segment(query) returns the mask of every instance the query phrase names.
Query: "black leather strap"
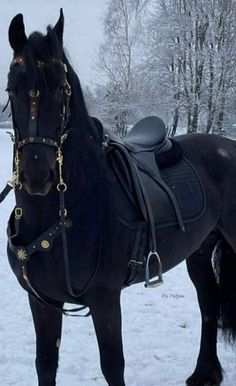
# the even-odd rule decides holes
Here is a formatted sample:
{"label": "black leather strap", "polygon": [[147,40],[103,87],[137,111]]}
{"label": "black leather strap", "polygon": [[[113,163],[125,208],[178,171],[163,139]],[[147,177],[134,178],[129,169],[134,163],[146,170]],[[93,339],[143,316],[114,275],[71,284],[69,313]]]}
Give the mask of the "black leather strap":
{"label": "black leather strap", "polygon": [[[17,230],[13,235],[10,223],[8,227],[8,239],[9,247],[16,257],[22,268],[22,275],[31,293],[40,301],[57,309],[67,316],[74,312],[80,311],[88,307],[85,306],[79,307],[80,308],[66,310],[56,306],[42,297],[34,288],[30,280],[27,270],[27,264],[33,254],[38,251],[43,252],[48,252],[53,246],[55,238],[61,234],[63,246],[63,252],[65,271],[65,279],[68,292],[72,297],[77,298],[81,297],[85,293],[97,272],[100,263],[102,246],[103,235],[101,231],[99,246],[98,256],[95,268],[93,272],[84,286],[81,291],[76,294],[72,288],[70,273],[68,249],[67,243],[66,230],[72,226],[71,222],[67,219],[64,198],[64,192],[63,190],[59,192],[60,196],[60,220],[27,246],[15,245],[14,240],[18,234]],[[86,315],[70,315],[73,316],[90,316],[90,311]]]}
{"label": "black leather strap", "polygon": [[155,228],[155,221],[153,216],[153,212],[151,206],[149,197],[141,177],[136,164],[134,161],[134,167],[136,171],[137,179],[140,186],[143,197],[143,201],[145,205],[148,218],[148,222],[150,233],[149,247],[150,251],[156,251],[157,249],[156,233]]}
{"label": "black leather strap", "polygon": [[102,241],[103,237],[102,230],[100,236],[99,247],[98,256],[95,268],[93,272],[84,286],[81,290],[77,293],[73,290],[71,281],[70,268],[68,250],[68,246],[66,234],[66,214],[64,198],[64,191],[60,191],[60,202],[61,230],[61,234],[63,245],[63,252],[65,271],[65,276],[67,288],[68,291],[71,296],[76,298],[80,297],[85,293],[96,274],[99,266],[100,264],[102,248]]}
{"label": "black leather strap", "polygon": [[[18,236],[17,232],[12,236],[11,231],[10,225],[8,228],[9,246],[11,250],[15,255],[19,261],[24,262],[28,262],[33,254],[37,252],[49,252],[52,248],[54,244],[54,240],[59,236],[61,232],[62,226],[61,220],[60,220],[41,235],[35,240],[27,246],[23,246],[19,245],[15,246],[14,242],[14,238]],[[65,224],[64,225],[65,229],[71,227],[69,220],[64,220]]]}
{"label": "black leather strap", "polygon": [[29,93],[30,99],[30,112],[29,125],[29,129],[28,133],[29,137],[37,137],[37,120],[38,114],[39,96],[39,91],[37,90],[32,89]]}
{"label": "black leather strap", "polygon": [[[81,306],[76,308],[70,309],[65,309],[58,306],[48,301],[41,296],[35,289],[33,285],[30,280],[27,267],[27,264],[33,254],[39,251],[42,252],[48,252],[53,247],[54,241],[62,232],[62,227],[64,232],[66,232],[66,229],[70,228],[72,224],[68,219],[64,218],[64,225],[62,226],[62,221],[61,219],[35,240],[27,246],[14,246],[14,240],[18,235],[18,230],[11,234],[12,230],[10,224],[9,224],[7,232],[8,234],[8,244],[10,249],[14,254],[21,265],[22,271],[22,276],[29,289],[29,291],[40,303],[48,305],[57,310],[65,315],[69,316],[80,317],[85,317],[90,316],[90,311],[83,315],[73,314],[74,313],[82,311],[89,307],[85,306]],[[14,225],[17,229],[19,226],[19,220],[14,220],[18,223]]]}
{"label": "black leather strap", "polygon": [[2,202],[13,188],[13,187],[10,182],[8,182],[5,187],[0,194],[0,203]]}
{"label": "black leather strap", "polygon": [[87,317],[91,315],[90,310],[85,314],[84,315],[74,314],[73,313],[82,311],[88,308],[87,306],[81,306],[76,308],[70,309],[65,309],[58,306],[52,303],[50,303],[40,296],[37,291],[33,287],[28,274],[27,265],[23,265],[22,268],[22,275],[25,281],[31,292],[31,295],[34,296],[37,300],[39,302],[43,305],[48,305],[59,312],[61,312],[65,315],[67,316],[78,317]]}

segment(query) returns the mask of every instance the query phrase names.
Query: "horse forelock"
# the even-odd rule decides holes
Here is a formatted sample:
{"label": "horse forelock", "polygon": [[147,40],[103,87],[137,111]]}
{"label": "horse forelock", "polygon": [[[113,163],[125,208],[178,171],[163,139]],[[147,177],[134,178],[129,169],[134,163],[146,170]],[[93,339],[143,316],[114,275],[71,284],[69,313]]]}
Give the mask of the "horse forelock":
{"label": "horse forelock", "polygon": [[63,49],[58,42],[56,35],[52,28],[49,25],[47,29],[47,34],[45,35],[39,32],[34,32],[29,36],[28,41],[29,50],[31,55],[34,60],[49,60],[52,58],[63,59],[64,55],[65,55]]}

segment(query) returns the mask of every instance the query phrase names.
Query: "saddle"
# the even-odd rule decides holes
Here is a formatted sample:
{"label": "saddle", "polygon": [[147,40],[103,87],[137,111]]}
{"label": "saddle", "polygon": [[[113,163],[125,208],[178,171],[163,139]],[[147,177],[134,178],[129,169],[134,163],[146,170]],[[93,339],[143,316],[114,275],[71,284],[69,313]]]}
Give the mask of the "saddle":
{"label": "saddle", "polygon": [[167,137],[166,128],[163,121],[158,117],[154,116],[150,116],[140,120],[139,122],[135,124],[126,137],[122,138],[117,137],[114,133],[109,133],[110,140],[123,145],[129,152],[133,154],[156,151],[157,152],[162,153],[169,150],[172,146],[170,141]]}
{"label": "saddle", "polygon": [[[179,143],[167,137],[165,124],[159,117],[151,116],[138,121],[125,138],[120,138],[113,133],[109,133],[105,138],[108,159],[123,188],[130,200],[139,210],[146,226],[147,237],[135,244],[147,243],[145,262],[142,262],[143,256],[131,259],[130,266],[135,268],[142,263],[145,270],[145,287],[153,287],[162,284],[162,272],[161,259],[157,252],[156,229],[168,226],[178,226],[184,232],[186,223],[199,217],[203,213],[205,202],[204,190],[198,175],[193,166],[183,155],[183,151]],[[158,274],[157,278],[150,280],[149,267],[151,261],[156,260],[158,267]],[[145,249],[143,245],[134,247],[143,254]],[[133,284],[133,279],[129,279],[128,284]],[[195,199],[192,201],[193,193]]]}

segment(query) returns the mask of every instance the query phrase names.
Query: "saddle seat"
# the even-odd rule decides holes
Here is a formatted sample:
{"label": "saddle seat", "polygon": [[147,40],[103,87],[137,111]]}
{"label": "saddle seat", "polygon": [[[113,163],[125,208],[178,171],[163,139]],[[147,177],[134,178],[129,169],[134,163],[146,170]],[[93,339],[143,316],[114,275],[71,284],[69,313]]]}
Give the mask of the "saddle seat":
{"label": "saddle seat", "polygon": [[154,151],[160,153],[168,151],[172,146],[171,141],[167,138],[167,134],[165,125],[163,121],[159,117],[155,116],[150,116],[142,119],[134,125],[126,137],[120,138],[113,133],[109,133],[109,138],[121,144],[129,151],[134,154],[142,152],[147,152]]}

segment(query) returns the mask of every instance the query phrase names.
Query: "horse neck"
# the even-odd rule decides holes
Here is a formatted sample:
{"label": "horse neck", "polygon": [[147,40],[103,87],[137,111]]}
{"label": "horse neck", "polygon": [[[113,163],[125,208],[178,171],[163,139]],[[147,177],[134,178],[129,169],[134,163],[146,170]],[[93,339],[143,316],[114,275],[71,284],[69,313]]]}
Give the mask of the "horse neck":
{"label": "horse neck", "polygon": [[105,158],[99,142],[98,136],[94,129],[89,117],[81,117],[76,121],[72,122],[72,130],[68,137],[68,141],[65,145],[63,152],[65,163],[64,172],[66,182],[68,186],[68,190],[65,197],[68,212],[75,216],[74,221],[79,221],[86,228],[91,228],[91,223],[95,226],[101,211],[106,194],[106,169]]}
{"label": "horse neck", "polygon": [[81,90],[79,81],[76,75],[72,72],[72,85],[72,95],[70,107],[71,109],[71,120],[68,126],[71,126],[71,132],[68,137],[63,151],[65,159],[65,171],[68,175],[68,183],[76,192],[80,194],[80,200],[83,196],[87,196],[83,198],[88,201],[88,197],[95,196],[100,200],[99,196],[104,194],[105,187],[106,165],[104,153],[98,131],[93,121],[88,115]]}

